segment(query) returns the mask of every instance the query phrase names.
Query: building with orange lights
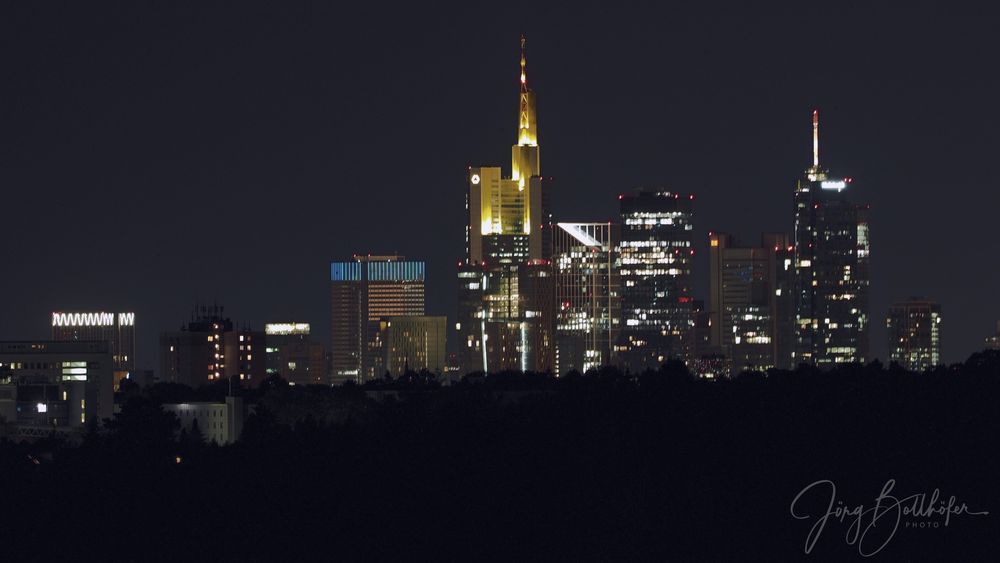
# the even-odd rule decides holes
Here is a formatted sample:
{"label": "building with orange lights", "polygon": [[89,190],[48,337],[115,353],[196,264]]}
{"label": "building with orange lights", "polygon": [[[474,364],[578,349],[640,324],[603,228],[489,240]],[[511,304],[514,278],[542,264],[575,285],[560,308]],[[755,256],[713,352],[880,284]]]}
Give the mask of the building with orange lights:
{"label": "building with orange lights", "polygon": [[349,381],[360,383],[383,375],[386,368],[384,362],[384,344],[381,339],[380,322],[390,317],[425,316],[425,263],[421,261],[408,261],[402,256],[355,255],[351,261],[331,263],[331,364],[333,384]]}

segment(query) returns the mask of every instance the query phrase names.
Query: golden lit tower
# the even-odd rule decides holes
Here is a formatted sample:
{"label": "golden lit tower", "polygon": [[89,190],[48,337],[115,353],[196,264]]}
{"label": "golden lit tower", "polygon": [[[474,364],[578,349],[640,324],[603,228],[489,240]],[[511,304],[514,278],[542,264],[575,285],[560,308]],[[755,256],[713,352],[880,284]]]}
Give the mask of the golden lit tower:
{"label": "golden lit tower", "polygon": [[549,260],[551,252],[551,218],[548,211],[547,183],[540,175],[535,93],[528,86],[525,45],[525,37],[521,35],[517,141],[512,147],[510,177],[504,177],[500,167],[469,167],[467,174],[468,188],[466,199],[468,222],[466,229],[467,257],[458,265],[461,288],[457,329],[462,354],[461,367],[464,371],[516,369],[544,371],[552,367],[551,351],[552,293]]}
{"label": "golden lit tower", "polygon": [[539,162],[535,93],[528,87],[526,70],[525,39],[521,36],[519,111],[517,142],[512,148],[512,160],[511,177],[503,178],[500,167],[470,167],[468,171],[468,212],[467,241],[468,259],[473,263],[492,262],[514,263],[529,259],[543,259],[545,234],[542,230],[545,217]]}
{"label": "golden lit tower", "polygon": [[519,118],[518,137],[518,143],[512,147],[512,180],[517,181],[519,188],[523,190],[530,178],[539,175],[539,149],[537,139],[537,130],[535,96],[527,84],[525,45],[525,38],[522,34],[521,41]]}

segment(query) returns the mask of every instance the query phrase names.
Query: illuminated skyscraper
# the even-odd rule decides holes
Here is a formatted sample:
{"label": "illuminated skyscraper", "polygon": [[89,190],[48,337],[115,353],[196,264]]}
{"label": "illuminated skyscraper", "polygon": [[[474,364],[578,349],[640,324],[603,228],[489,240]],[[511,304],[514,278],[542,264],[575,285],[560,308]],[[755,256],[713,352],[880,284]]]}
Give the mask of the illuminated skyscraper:
{"label": "illuminated skyscraper", "polygon": [[868,326],[869,248],[867,206],[860,206],[848,200],[847,195],[853,185],[851,178],[833,178],[819,165],[819,129],[818,112],[813,112],[813,164],[798,183],[795,194],[795,287],[797,336],[795,361],[827,366],[847,362],[863,362],[868,360]]}
{"label": "illuminated skyscraper", "polygon": [[541,301],[553,293],[549,269],[551,218],[547,191],[549,181],[540,176],[535,94],[528,86],[526,69],[525,40],[521,37],[519,109],[517,143],[512,146],[511,176],[504,178],[500,167],[470,167],[467,172],[466,208],[468,213],[466,232],[466,259],[459,263],[460,296],[456,339],[463,372],[483,370],[492,371],[511,369],[544,371],[552,368],[552,306]]}
{"label": "illuminated skyscraper", "polygon": [[613,363],[613,349],[621,322],[621,309],[618,271],[616,267],[616,247],[620,236],[618,226],[610,223],[558,223],[553,231],[553,267],[556,289],[556,374],[562,375],[571,370],[584,371]]}
{"label": "illuminated skyscraper", "polygon": [[638,190],[632,194],[619,195],[621,214],[621,241],[619,245],[618,258],[622,298],[622,326],[616,349],[620,362],[633,371],[657,368],[668,359],[689,360],[694,324],[691,290],[691,267],[694,252],[692,238],[693,195],[684,196],[666,191]]}
{"label": "illuminated skyscraper", "polygon": [[512,170],[510,178],[503,178],[500,167],[470,167],[468,171],[468,187],[466,205],[468,213],[467,234],[467,248],[468,260],[473,263],[492,262],[517,263],[530,259],[544,259],[544,238],[549,234],[543,230],[548,221],[543,181],[540,174],[535,94],[528,86],[526,70],[525,40],[522,35],[521,42],[519,113],[517,144],[512,146]]}
{"label": "illuminated skyscraper", "polygon": [[710,233],[709,263],[710,273],[709,318],[711,346],[720,350],[730,359],[733,370],[737,373],[745,369],[765,370],[772,367],[786,367],[790,360],[790,350],[786,345],[779,354],[779,344],[786,344],[789,339],[779,334],[779,302],[790,299],[789,291],[782,286],[780,279],[785,269],[790,267],[791,260],[784,257],[788,254],[789,238],[786,234],[764,233],[759,247],[736,246],[733,236],[723,233]]}
{"label": "illuminated skyscraper", "polygon": [[52,312],[52,339],[56,341],[105,341],[110,343],[114,364],[114,385],[116,390],[120,381],[135,372],[136,341],[135,336],[135,312],[122,313],[100,312]]}
{"label": "illuminated skyscraper", "polygon": [[888,357],[891,362],[895,362],[912,371],[923,371],[935,367],[941,363],[941,308],[938,303],[921,298],[911,298],[892,305],[889,310],[887,321],[889,353]]}
{"label": "illuminated skyscraper", "polygon": [[380,337],[379,324],[382,319],[401,316],[423,316],[425,312],[425,263],[421,261],[407,261],[403,256],[373,256],[355,255],[352,261],[331,263],[331,359],[334,384],[350,380],[360,383],[372,378],[379,377],[384,373],[384,349]]}

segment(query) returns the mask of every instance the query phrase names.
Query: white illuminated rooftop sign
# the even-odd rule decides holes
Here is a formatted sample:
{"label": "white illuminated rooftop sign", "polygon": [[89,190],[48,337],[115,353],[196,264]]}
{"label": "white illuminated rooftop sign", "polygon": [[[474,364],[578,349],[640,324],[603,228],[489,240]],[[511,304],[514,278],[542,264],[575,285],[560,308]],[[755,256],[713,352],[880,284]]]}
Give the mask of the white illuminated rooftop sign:
{"label": "white illuminated rooftop sign", "polygon": [[[52,315],[52,326],[57,327],[109,327],[116,326],[116,314],[105,312],[94,312],[66,313],[54,312]],[[134,326],[135,322],[135,312],[117,313],[117,326]]]}
{"label": "white illuminated rooftop sign", "polygon": [[310,323],[270,323],[265,325],[265,334],[270,335],[310,334]]}
{"label": "white illuminated rooftop sign", "polygon": [[827,190],[835,190],[839,191],[844,189],[847,185],[846,181],[842,180],[832,180],[828,181],[821,181],[821,188]]}

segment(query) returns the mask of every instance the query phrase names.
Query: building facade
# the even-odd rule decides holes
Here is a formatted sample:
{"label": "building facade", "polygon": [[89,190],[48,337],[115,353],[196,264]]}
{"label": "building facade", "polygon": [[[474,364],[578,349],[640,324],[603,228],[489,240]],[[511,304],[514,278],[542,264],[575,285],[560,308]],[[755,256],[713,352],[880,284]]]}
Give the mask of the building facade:
{"label": "building facade", "polygon": [[518,267],[518,278],[521,363],[518,367],[521,371],[549,372],[555,369],[555,295],[556,290],[551,260],[529,260]]}
{"label": "building facade", "polygon": [[418,372],[424,370],[440,375],[444,373],[447,366],[446,346],[447,330],[447,318],[443,316],[399,316],[384,318],[380,324],[385,355],[384,362],[385,370],[395,377],[409,370]]}
{"label": "building facade", "polygon": [[136,372],[135,312],[122,313],[102,312],[53,312],[51,316],[52,339],[56,341],[105,341],[110,343],[114,364],[114,382],[116,390],[120,381]]}
{"label": "building facade", "polygon": [[192,320],[177,331],[162,333],[160,339],[161,367],[161,380],[196,387],[224,379],[235,378],[243,385],[254,387],[262,382],[266,374],[265,336],[263,332],[253,330],[247,327],[237,328],[231,319],[223,316],[223,308],[218,306],[208,307],[202,306],[195,309]]}
{"label": "building facade", "polygon": [[739,372],[747,369],[764,370],[774,367],[788,367],[791,359],[791,339],[788,322],[782,322],[782,314],[787,318],[790,307],[782,307],[782,300],[790,300],[791,296],[780,280],[791,261],[786,258],[790,241],[788,235],[777,233],[762,234],[760,246],[739,246],[731,234],[709,233],[709,274],[710,283],[708,319],[711,346],[729,359],[734,371]]}
{"label": "building facade", "polygon": [[114,371],[115,365],[110,341],[94,341],[56,341],[0,342],[0,414],[7,423],[45,428],[60,427],[81,428],[90,423],[97,423],[113,416]]}
{"label": "building facade", "polygon": [[556,329],[555,362],[557,375],[562,375],[571,370],[582,372],[614,363],[614,349],[621,323],[621,299],[616,251],[620,235],[617,224],[608,223],[558,223],[553,230],[553,252],[552,265],[556,290],[555,306]]}
{"label": "building facade", "polygon": [[620,195],[621,239],[618,248],[618,264],[622,298],[621,331],[615,348],[619,362],[632,371],[655,369],[669,359],[690,360],[694,324],[691,282],[693,255],[693,196],[683,196],[672,192],[640,189],[633,193]]}
{"label": "building facade", "polygon": [[402,256],[389,256],[355,255],[351,261],[331,263],[331,364],[333,383],[338,384],[349,380],[361,383],[384,374],[384,348],[379,329],[381,319],[392,317],[425,315],[425,263],[421,261],[408,261]]}
{"label": "building facade", "polygon": [[197,402],[166,404],[161,406],[164,411],[174,414],[180,425],[181,430],[191,433],[196,424],[206,443],[213,443],[219,445],[227,445],[238,441],[242,432],[245,415],[245,406],[242,397],[228,396],[224,402]]}
{"label": "building facade", "polygon": [[292,385],[330,384],[330,378],[327,372],[325,347],[310,338],[311,326],[307,323],[285,322],[265,324],[266,375],[278,375]]}
{"label": "building facade", "polygon": [[868,207],[851,202],[847,196],[854,188],[852,178],[835,178],[819,165],[819,131],[818,112],[813,112],[814,164],[798,183],[795,193],[794,247],[796,326],[796,340],[795,363],[806,363],[824,367],[851,362],[864,362],[870,359],[868,347],[869,317],[868,309],[869,269]]}
{"label": "building facade", "polygon": [[912,297],[906,300],[897,302],[890,307],[886,321],[888,333],[888,357],[890,362],[895,362],[911,371],[921,372],[935,367],[941,364],[941,308],[938,303],[922,298]]}

